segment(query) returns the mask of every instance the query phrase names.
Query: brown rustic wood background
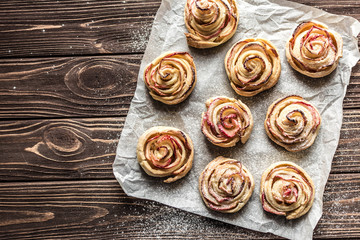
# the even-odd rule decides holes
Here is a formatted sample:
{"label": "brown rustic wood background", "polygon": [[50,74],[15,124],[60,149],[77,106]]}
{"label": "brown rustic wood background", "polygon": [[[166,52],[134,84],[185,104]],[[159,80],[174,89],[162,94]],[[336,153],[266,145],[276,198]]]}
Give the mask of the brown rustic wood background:
{"label": "brown rustic wood background", "polygon": [[[114,160],[116,146],[135,90],[139,66],[150,32],[153,18],[162,0],[98,0],[10,0],[0,2],[0,199],[0,239],[134,239],[181,239],[185,238],[198,239],[216,238],[221,239],[273,239],[274,235],[260,233],[197,216],[150,201],[140,200],[126,196],[112,174],[112,164]],[[360,239],[360,63],[353,70],[344,105],[344,121],[341,132],[341,139],[333,161],[332,169],[324,195],[324,213],[314,233],[314,239],[337,238]],[[296,1],[334,13],[351,16],[360,20],[360,0],[297,0]]]}

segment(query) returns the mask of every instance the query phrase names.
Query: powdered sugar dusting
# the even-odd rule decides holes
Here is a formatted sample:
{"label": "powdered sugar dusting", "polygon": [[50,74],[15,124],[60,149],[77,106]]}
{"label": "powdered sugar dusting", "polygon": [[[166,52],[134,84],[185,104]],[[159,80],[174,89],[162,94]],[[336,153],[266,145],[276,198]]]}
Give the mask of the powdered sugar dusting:
{"label": "powdered sugar dusting", "polygon": [[140,25],[140,27],[134,27],[130,32],[131,39],[130,48],[131,46],[133,52],[140,52],[144,51],[147,45],[149,38],[151,30],[152,24],[148,22],[141,22]]}
{"label": "powdered sugar dusting", "polygon": [[[222,239],[235,239],[241,236],[244,229],[231,225],[199,216],[173,208],[151,201],[141,200],[137,204],[145,205],[144,207],[134,206],[131,210],[131,216],[137,216],[146,213],[148,217],[143,217],[133,223],[132,227],[126,226],[116,226],[118,227],[126,229],[126,231],[118,231],[117,234],[124,236],[127,234],[132,237],[147,237],[156,238],[173,237],[174,233],[179,239],[186,239],[186,237],[191,235],[192,238],[209,238],[211,232],[211,237]],[[253,239],[263,237],[263,235],[252,231],[246,230],[245,236]],[[272,238],[274,236],[269,235],[268,238]],[[142,232],[138,232],[140,228]]]}
{"label": "powdered sugar dusting", "polygon": [[[324,196],[324,207],[326,207],[326,212],[323,216],[318,225],[323,225],[323,227],[318,227],[315,232],[315,234],[326,235],[331,236],[331,232],[338,231],[335,229],[343,229],[348,227],[348,224],[352,224],[360,221],[360,216],[356,213],[360,213],[360,207],[358,195],[359,189],[359,184],[360,179],[356,175],[350,174],[344,174],[340,175],[332,175],[329,180]],[[349,236],[351,236],[352,232],[357,230],[355,228],[348,231]],[[328,221],[329,218],[332,221]]]}

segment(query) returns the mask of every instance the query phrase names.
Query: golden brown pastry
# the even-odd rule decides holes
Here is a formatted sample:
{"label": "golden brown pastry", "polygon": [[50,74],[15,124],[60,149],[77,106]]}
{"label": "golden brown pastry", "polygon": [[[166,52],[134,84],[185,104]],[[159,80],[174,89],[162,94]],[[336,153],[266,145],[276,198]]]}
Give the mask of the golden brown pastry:
{"label": "golden brown pastry", "polygon": [[157,100],[169,105],[178,104],[186,99],[194,89],[196,82],[196,69],[191,55],[186,52],[169,52],[161,55],[155,59],[145,68],[144,75],[144,81],[152,97]]}
{"label": "golden brown pastry", "polygon": [[235,44],[227,53],[225,59],[225,68],[232,87],[236,92],[238,94],[242,96],[253,96],[274,86],[277,82],[279,78],[281,70],[281,65],[279,55],[275,47],[268,41],[264,39],[245,39]]}
{"label": "golden brown pastry", "polygon": [[207,207],[213,210],[225,213],[233,213],[239,211],[247,202],[253,193],[254,187],[254,181],[250,172],[239,161],[219,156],[208,164],[201,174],[199,180],[199,190],[202,198]]}
{"label": "golden brown pastry", "polygon": [[313,21],[309,21],[300,24],[295,30],[292,36],[286,45],[286,57],[291,66],[297,71],[307,76],[314,78],[319,78],[330,74],[337,66],[343,52],[343,41],[341,36],[337,33],[329,29],[325,24]]}
{"label": "golden brown pastry", "polygon": [[191,170],[194,154],[194,150],[192,141],[188,135],[179,129],[171,127],[157,126],[159,127],[153,127],[149,129],[139,138],[137,148],[137,155],[138,161],[141,166],[148,175],[156,177],[165,177],[172,176],[163,181],[169,183],[173,182],[185,176]]}
{"label": "golden brown pastry", "polygon": [[218,96],[208,99],[206,102],[207,111],[202,114],[202,131],[209,141],[218,146],[223,147],[233,147],[239,140],[244,143],[249,139],[253,126],[253,119],[249,108],[239,100],[231,98]]}
{"label": "golden brown pastry", "polygon": [[312,145],[320,129],[321,119],[319,112],[311,103],[299,96],[294,95],[276,100],[268,109],[264,124],[266,132],[270,139],[287,150],[294,152],[304,150]]}
{"label": "golden brown pastry", "polygon": [[185,33],[188,45],[197,48],[210,48],[215,47],[229,40],[233,36],[236,31],[239,19],[239,14],[235,0],[187,0],[185,7],[184,18],[186,27],[190,33]]}
{"label": "golden brown pastry", "polygon": [[264,210],[274,214],[286,216],[286,219],[294,219],[300,217],[309,211],[314,201],[315,191],[314,183],[308,174],[299,166],[293,163],[284,161],[273,164],[267,169],[264,172],[261,179],[260,194],[260,198]]}

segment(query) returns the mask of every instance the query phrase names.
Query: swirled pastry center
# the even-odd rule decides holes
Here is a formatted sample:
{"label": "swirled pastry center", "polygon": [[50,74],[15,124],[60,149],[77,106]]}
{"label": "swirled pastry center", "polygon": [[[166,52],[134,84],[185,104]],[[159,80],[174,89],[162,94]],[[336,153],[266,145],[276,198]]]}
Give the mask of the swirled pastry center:
{"label": "swirled pastry center", "polygon": [[175,52],[173,53],[167,53],[162,55],[157,58],[150,64],[149,64],[144,73],[144,81],[149,90],[151,95],[154,99],[170,105],[176,104],[186,99],[193,89],[196,82],[196,69],[192,58],[187,52]]}
{"label": "swirled pastry center", "polygon": [[145,155],[147,159],[151,160],[151,162],[155,167],[168,169],[173,167],[177,165],[180,161],[184,161],[184,158],[187,157],[186,155],[185,147],[189,148],[188,146],[184,146],[178,139],[170,135],[157,135],[147,141],[145,152]]}
{"label": "swirled pastry center", "polygon": [[141,166],[145,171],[145,172],[151,176],[159,177],[174,176],[165,180],[167,183],[175,181],[185,176],[192,166],[193,157],[194,153],[191,139],[183,132],[175,128],[167,127],[153,127],[146,131],[139,139],[137,149],[137,154],[138,160]]}
{"label": "swirled pastry center", "polygon": [[225,68],[232,87],[239,95],[246,96],[254,96],[260,92],[270,88],[276,84],[280,76],[281,66],[279,56],[274,46],[269,42],[263,39],[246,39],[235,44],[228,52],[225,58]]}
{"label": "swirled pastry center", "polygon": [[265,128],[268,135],[273,141],[290,151],[298,151],[306,149],[312,145],[320,129],[321,119],[320,115],[315,107],[311,104],[298,96],[290,96],[276,101],[269,107],[266,120],[265,121]]}
{"label": "swirled pastry center", "polygon": [[231,38],[235,32],[238,22],[238,13],[236,3],[234,0],[229,0],[228,4],[221,0],[187,0],[184,17],[186,26],[189,32],[190,33],[185,33],[189,45],[198,48],[211,48],[219,45]]}
{"label": "swirled pastry center", "polygon": [[287,44],[286,51],[287,60],[294,69],[308,76],[318,78],[330,74],[336,67],[339,60],[342,56],[343,41],[341,36],[335,32],[330,30],[324,24],[313,22],[306,22],[299,25],[295,30],[292,37]]}
{"label": "swirled pastry center", "polygon": [[242,103],[241,101],[225,97],[217,97],[209,99],[206,103],[208,108],[207,112],[203,113],[202,122],[202,131],[207,138],[214,144],[219,146],[226,147],[234,146],[236,142],[240,140],[244,143],[246,142],[251,132],[253,126],[253,122],[251,113],[247,106]]}
{"label": "swirled pastry center", "polygon": [[303,215],[311,208],[314,198],[314,185],[311,179],[302,168],[290,162],[278,162],[269,167],[262,175],[260,190],[261,190],[260,198],[263,205],[264,210],[274,214],[286,216],[287,219],[292,219],[297,218]]}
{"label": "swirled pastry center", "polygon": [[252,176],[244,166],[238,161],[222,157],[218,157],[209,163],[200,176],[199,181],[199,189],[202,197],[206,205],[213,210],[228,213],[239,211],[246,203],[250,197],[254,189],[254,185]]}

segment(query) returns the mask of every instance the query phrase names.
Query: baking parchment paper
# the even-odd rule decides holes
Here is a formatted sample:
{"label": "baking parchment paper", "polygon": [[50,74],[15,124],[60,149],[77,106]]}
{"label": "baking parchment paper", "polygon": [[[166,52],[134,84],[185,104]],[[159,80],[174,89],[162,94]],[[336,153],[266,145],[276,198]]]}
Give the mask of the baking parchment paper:
{"label": "baking parchment paper", "polygon": [[[150,38],[141,64],[136,91],[119,142],[115,161],[113,165],[114,174],[125,192],[130,196],[152,200],[187,211],[228,223],[254,230],[273,233],[280,236],[292,239],[311,239],[316,225],[322,214],[322,202],[324,189],[331,167],[331,163],[338,143],[342,121],[342,103],[350,77],[352,67],[356,64],[360,57],[356,37],[360,31],[360,23],[353,18],[331,14],[315,8],[282,0],[237,0],[241,18],[236,33],[227,43],[215,48],[202,50],[187,47],[185,34],[186,30],[183,17],[185,0],[163,0],[154,21]],[[242,97],[237,95],[231,87],[224,68],[223,60],[229,48],[236,42],[246,38],[264,38],[270,40],[277,48],[281,58],[282,70],[279,82],[272,88],[253,97]],[[136,148],[138,137],[148,128],[161,125],[176,127],[188,133],[193,140],[195,151],[193,168],[186,177],[171,184],[164,184],[161,179],[148,176],[139,166],[136,156]],[[259,199],[259,186],[262,172],[271,164],[283,160],[292,161],[304,168],[313,179],[316,189],[315,201],[310,211],[299,219],[289,221],[282,217],[264,212]],[[285,44],[298,24],[309,20],[317,20],[324,23],[342,35],[344,42],[343,56],[337,69],[329,76],[319,79],[313,79],[302,75],[293,70],[287,62],[285,55]],[[322,125],[319,134],[312,147],[299,153],[290,153],[270,141],[265,132],[263,124],[268,106],[275,100],[293,94],[300,95],[317,107],[322,117]],[[217,213],[206,208],[198,191],[198,176],[209,162],[219,155],[240,160],[252,173],[256,184],[254,192],[250,200],[238,213],[232,214]],[[197,70],[197,83],[194,90],[187,100],[175,106],[168,106],[152,99],[144,85],[143,72],[146,65],[159,55],[167,51],[186,51],[193,55]],[[250,109],[254,118],[254,128],[248,142],[243,145],[239,142],[235,147],[224,149],[213,145],[201,134],[201,113],[206,110],[205,102],[208,98],[221,95],[236,98],[244,102]]]}

